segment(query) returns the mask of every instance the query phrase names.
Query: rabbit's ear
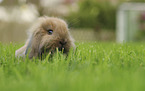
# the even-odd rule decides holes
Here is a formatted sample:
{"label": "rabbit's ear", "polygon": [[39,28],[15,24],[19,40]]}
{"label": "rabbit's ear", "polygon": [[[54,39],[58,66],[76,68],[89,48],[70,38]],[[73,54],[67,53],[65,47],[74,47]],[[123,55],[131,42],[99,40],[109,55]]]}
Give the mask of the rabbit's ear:
{"label": "rabbit's ear", "polygon": [[39,47],[41,38],[38,36],[35,37],[34,36],[31,42],[31,44],[29,56],[30,59],[34,57],[36,57],[34,58],[38,57],[40,52],[38,51],[40,51]]}
{"label": "rabbit's ear", "polygon": [[[39,52],[39,44],[40,43],[36,42],[32,45],[31,44],[30,54],[29,52],[29,57],[30,59],[34,57],[37,57]],[[34,41],[33,40],[33,42],[34,42]]]}

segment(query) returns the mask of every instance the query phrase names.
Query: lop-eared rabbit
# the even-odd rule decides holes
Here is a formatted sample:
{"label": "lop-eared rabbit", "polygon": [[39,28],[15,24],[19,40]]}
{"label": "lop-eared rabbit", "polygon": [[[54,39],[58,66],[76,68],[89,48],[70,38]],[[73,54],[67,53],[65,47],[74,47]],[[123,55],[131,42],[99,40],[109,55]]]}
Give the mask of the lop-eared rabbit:
{"label": "lop-eared rabbit", "polygon": [[29,36],[24,46],[23,45],[20,49],[16,50],[15,54],[16,58],[18,56],[26,57],[24,56],[29,55],[29,58],[38,58],[42,57],[43,54],[47,54],[50,53],[52,54],[56,52],[56,48],[57,49],[65,54],[69,54],[68,53],[70,49],[71,48],[75,48],[74,39],[72,38],[68,29],[68,27],[67,23],[63,20],[59,18],[52,17],[48,17],[47,16],[43,17],[40,17],[36,22],[29,30],[28,32]]}

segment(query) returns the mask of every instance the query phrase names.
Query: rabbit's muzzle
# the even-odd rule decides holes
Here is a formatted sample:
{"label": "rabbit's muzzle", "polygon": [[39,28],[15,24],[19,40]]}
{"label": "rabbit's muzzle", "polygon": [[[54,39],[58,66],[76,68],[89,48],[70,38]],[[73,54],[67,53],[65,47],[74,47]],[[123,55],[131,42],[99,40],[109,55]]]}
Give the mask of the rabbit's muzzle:
{"label": "rabbit's muzzle", "polygon": [[63,40],[59,41],[59,43],[58,50],[64,52],[62,53],[66,53],[66,51],[67,41]]}
{"label": "rabbit's muzzle", "polygon": [[40,48],[39,52],[39,56],[41,56],[49,54],[53,55],[56,51],[59,51],[65,54],[67,54],[69,50],[69,46],[68,48],[69,42],[67,42],[67,41],[63,39],[58,41],[52,42],[50,45],[49,42],[47,46],[42,46],[44,47]]}

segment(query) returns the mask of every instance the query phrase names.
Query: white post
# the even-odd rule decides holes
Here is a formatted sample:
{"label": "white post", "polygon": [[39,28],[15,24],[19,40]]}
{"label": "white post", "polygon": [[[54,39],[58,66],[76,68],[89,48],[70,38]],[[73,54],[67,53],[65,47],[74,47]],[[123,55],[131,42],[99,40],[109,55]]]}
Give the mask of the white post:
{"label": "white post", "polygon": [[117,42],[121,43],[125,41],[125,16],[124,11],[120,10],[117,12],[117,29],[116,34]]}
{"label": "white post", "polygon": [[145,11],[145,3],[125,3],[121,5],[118,10],[117,15],[117,19],[116,34],[116,41],[120,43],[126,42],[130,42],[134,40],[135,35],[137,32],[138,28],[139,24],[138,26],[139,22],[138,21],[139,11]]}

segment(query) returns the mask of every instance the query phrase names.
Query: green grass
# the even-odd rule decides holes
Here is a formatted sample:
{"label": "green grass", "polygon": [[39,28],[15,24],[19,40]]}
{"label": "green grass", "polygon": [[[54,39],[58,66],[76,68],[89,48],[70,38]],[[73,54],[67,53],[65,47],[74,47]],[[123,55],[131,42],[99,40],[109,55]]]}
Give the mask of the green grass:
{"label": "green grass", "polygon": [[77,43],[77,49],[75,53],[71,52],[67,58],[58,52],[51,61],[47,58],[41,61],[38,59],[29,60],[28,58],[22,59],[24,58],[15,58],[14,54],[15,50],[22,46],[17,44],[12,43],[8,44],[4,44],[0,43],[0,91],[145,91],[145,43],[132,43],[126,44],[104,43],[99,43]]}

